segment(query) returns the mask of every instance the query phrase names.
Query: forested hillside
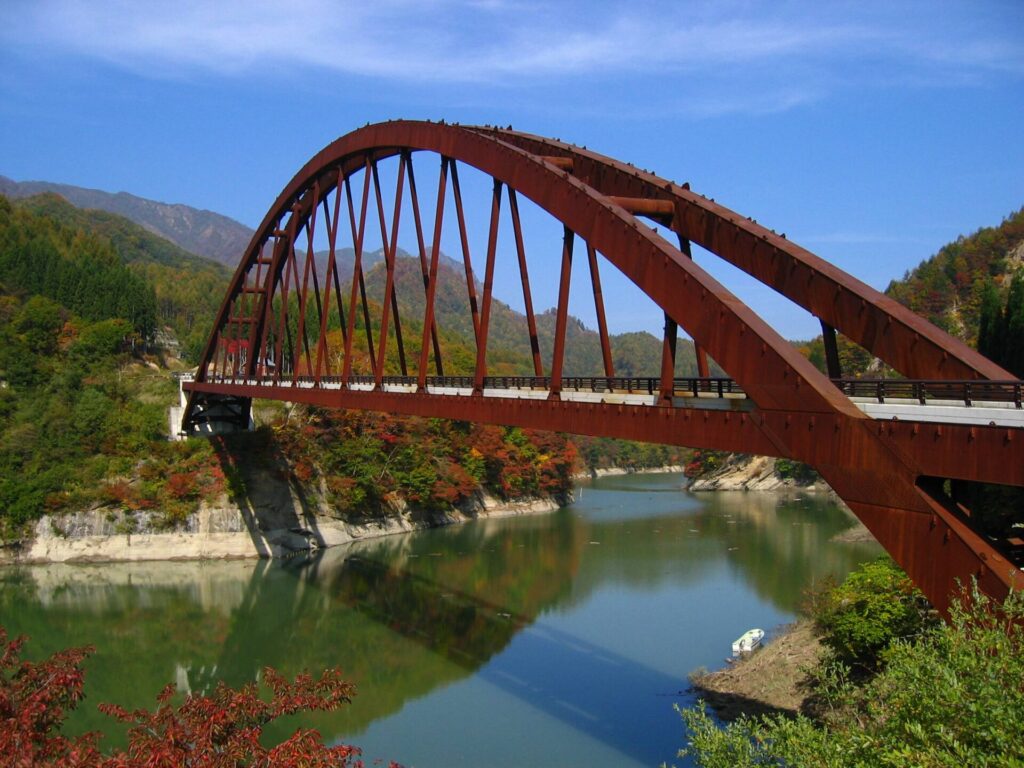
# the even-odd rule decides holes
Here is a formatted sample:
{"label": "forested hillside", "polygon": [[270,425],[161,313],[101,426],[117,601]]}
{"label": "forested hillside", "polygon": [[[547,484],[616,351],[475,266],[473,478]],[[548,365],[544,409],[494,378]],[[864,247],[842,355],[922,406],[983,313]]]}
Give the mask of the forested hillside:
{"label": "forested hillside", "polygon": [[890,283],[887,294],[948,332],[973,346],[977,344],[982,307],[986,295],[992,289],[1004,304],[1013,278],[1024,266],[1024,208],[1011,214],[997,226],[985,227],[944,246],[939,252],[905,274],[903,278]]}
{"label": "forested hillside", "polygon": [[[155,328],[168,323],[196,349],[205,339],[229,279],[224,268],[186,252],[114,214],[75,208],[53,194],[13,203],[0,196],[0,544],[19,541],[41,515],[97,508],[127,534],[144,520],[150,530],[181,526],[200,503],[245,494],[243,465],[280,476],[305,496],[323,495],[336,514],[354,520],[389,514],[406,503],[427,513],[457,504],[482,489],[501,499],[565,494],[580,463],[575,445],[565,436],[526,430],[370,414],[270,409],[259,432],[214,440],[167,441],[166,408],[177,399],[177,386],[167,362],[182,370],[183,363],[149,354]],[[678,451],[653,448],[641,452],[624,443],[610,441],[586,445],[589,463],[606,465],[614,455],[633,468],[678,461]],[[445,360],[466,372],[473,370],[473,346],[454,328],[441,334]],[[495,345],[493,360],[506,373],[525,367],[529,359]],[[420,320],[410,320],[407,333],[419,343]]]}
{"label": "forested hillside", "polygon": [[[77,209],[55,194],[45,194],[6,204],[12,215],[6,224],[0,223],[0,237],[9,238],[0,258],[16,261],[21,265],[16,272],[2,271],[11,287],[39,293],[39,282],[53,279],[46,268],[40,269],[40,258],[53,258],[37,251],[55,252],[41,243],[53,241],[57,250],[75,257],[63,259],[63,265],[78,264],[76,268],[89,274],[94,268],[81,260],[100,249],[106,262],[119,265],[126,276],[148,291],[151,319],[143,335],[149,339],[158,327],[169,326],[178,338],[185,356],[193,361],[197,358],[227,287],[230,273],[227,268],[184,250],[120,216],[102,211]],[[91,290],[97,276],[86,274],[69,282],[82,300],[105,306],[116,316],[127,317],[123,304],[135,289],[114,293],[110,300],[107,292]],[[82,315],[78,304],[66,303],[67,294],[43,293]]]}
{"label": "forested hillside", "polygon": [[0,197],[0,280],[11,289],[48,298],[90,322],[123,317],[135,333],[144,338],[151,336],[156,329],[156,299],[154,290],[124,266],[113,243],[96,232],[67,225],[57,218],[13,208],[5,198]]}
{"label": "forested hillside", "polygon": [[184,205],[162,203],[123,192],[115,193],[44,181],[32,181],[18,182],[0,175],[0,193],[12,199],[32,197],[45,193],[56,194],[78,208],[105,211],[128,219],[151,233],[158,235],[185,250],[234,268],[252,234],[252,230],[239,222],[222,215]]}
{"label": "forested hillside", "polygon": [[[949,333],[972,346],[1019,377],[1024,375],[1024,207],[1005,218],[998,226],[985,227],[944,246],[934,255],[888,285],[887,294]],[[867,352],[840,335],[838,339],[841,367],[845,375],[877,375],[885,369]],[[802,351],[820,370],[825,371],[824,348],[820,336],[808,342],[796,342]]]}

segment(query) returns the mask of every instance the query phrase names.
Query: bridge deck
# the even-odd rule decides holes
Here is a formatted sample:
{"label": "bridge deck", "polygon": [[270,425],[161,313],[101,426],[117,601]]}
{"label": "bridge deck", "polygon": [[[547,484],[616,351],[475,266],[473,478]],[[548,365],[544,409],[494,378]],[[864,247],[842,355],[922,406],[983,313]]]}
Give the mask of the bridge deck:
{"label": "bridge deck", "polygon": [[[1021,382],[969,382],[847,379],[834,382],[864,414],[874,419],[1020,428],[1024,428],[1024,409],[1021,402]],[[352,376],[346,384],[340,377],[267,376],[250,378],[209,377],[206,383],[250,387],[273,387],[277,397],[281,389],[375,391],[391,394],[413,394],[420,392],[438,396],[500,398],[520,400],[546,400],[553,397],[551,377],[486,377],[478,393],[473,376],[428,377],[421,389],[415,376],[385,376],[379,384],[370,376]],[[660,392],[661,379],[650,377],[564,377],[556,398],[568,402],[640,406],[668,405]],[[756,407],[734,380],[726,378],[682,378],[674,380],[671,402],[673,407],[748,412]]]}

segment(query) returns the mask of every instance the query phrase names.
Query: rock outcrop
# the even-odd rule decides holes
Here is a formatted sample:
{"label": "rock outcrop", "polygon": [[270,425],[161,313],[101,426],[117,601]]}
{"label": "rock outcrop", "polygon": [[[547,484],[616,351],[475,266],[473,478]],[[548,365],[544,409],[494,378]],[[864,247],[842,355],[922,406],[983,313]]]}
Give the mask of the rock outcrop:
{"label": "rock outcrop", "polygon": [[815,474],[810,482],[793,477],[788,477],[780,472],[777,459],[771,457],[734,454],[724,461],[721,466],[706,474],[693,479],[687,489],[695,492],[725,490],[768,491],[788,489],[799,489],[813,491],[830,491],[829,486]]}
{"label": "rock outcrop", "polygon": [[504,501],[480,492],[466,502],[443,513],[426,514],[396,500],[386,516],[354,522],[342,519],[330,509],[319,495],[298,490],[267,471],[248,477],[249,489],[245,499],[231,499],[225,494],[212,503],[202,503],[199,509],[173,530],[161,529],[162,516],[155,513],[98,508],[58,517],[45,516],[36,523],[33,538],[17,552],[0,553],[0,558],[26,563],[89,562],[262,557],[285,557],[293,553],[342,544],[356,540],[461,522],[480,517],[496,517],[547,512],[557,509],[566,499],[545,498]]}

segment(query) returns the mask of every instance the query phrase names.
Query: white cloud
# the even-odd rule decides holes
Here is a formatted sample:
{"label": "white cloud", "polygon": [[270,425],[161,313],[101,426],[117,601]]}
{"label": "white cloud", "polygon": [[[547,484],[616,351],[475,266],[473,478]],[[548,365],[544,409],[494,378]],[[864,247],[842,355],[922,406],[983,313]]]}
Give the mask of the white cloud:
{"label": "white cloud", "polygon": [[[182,0],[172,3],[131,0],[12,0],[0,14],[0,41],[38,55],[65,53],[94,58],[154,77],[209,72],[231,75],[300,68],[408,82],[458,86],[529,86],[592,77],[664,81],[667,87],[680,77],[697,98],[688,111],[699,116],[737,111],[772,112],[813,100],[855,78],[883,82],[902,77],[911,82],[981,79],[992,73],[1024,73],[1024,37],[1007,20],[1021,17],[1010,7],[965,27],[958,18],[972,18],[972,5],[945,4],[944,13],[936,13],[929,4],[827,4],[823,10],[811,4],[654,0],[626,4],[593,0],[552,3],[506,0],[296,0],[286,3],[264,0]],[[731,93],[722,84],[746,80],[748,93]]]}

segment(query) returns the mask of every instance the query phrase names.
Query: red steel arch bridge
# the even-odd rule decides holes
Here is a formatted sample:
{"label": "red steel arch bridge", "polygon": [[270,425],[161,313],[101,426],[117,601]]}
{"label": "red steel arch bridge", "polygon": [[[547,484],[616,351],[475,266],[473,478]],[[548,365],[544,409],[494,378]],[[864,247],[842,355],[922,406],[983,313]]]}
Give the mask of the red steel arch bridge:
{"label": "red steel arch bridge", "polygon": [[[574,145],[507,129],[394,120],[356,130],[325,147],[293,177],[267,213],[238,265],[188,394],[182,430],[199,433],[220,422],[248,425],[252,398],[466,420],[791,458],[812,465],[942,611],[959,582],[975,576],[983,591],[997,597],[1024,585],[1020,563],[1024,539],[983,537],[956,489],[967,482],[1024,487],[1024,417],[1020,380],[901,305],[789,240],[682,185]],[[616,375],[601,280],[601,267],[630,282],[664,321],[660,369],[644,377]],[[694,246],[738,268],[820,319],[829,373],[822,373],[693,258]],[[518,275],[532,370],[497,376],[488,361],[495,302],[494,279],[499,268]],[[444,231],[460,251],[474,360],[455,371],[444,357],[444,331],[438,324],[438,277]],[[586,376],[564,375],[573,259],[587,269],[601,348],[601,369]],[[548,234],[550,274],[559,274],[550,360],[542,355],[531,285],[525,231],[532,222]],[[843,379],[836,332],[882,361],[903,378]],[[675,364],[680,329],[694,341],[697,375],[678,379]],[[366,263],[371,242],[382,250],[383,294],[368,299]],[[398,286],[412,262],[420,312],[411,318]],[[416,246],[400,259],[399,234]],[[712,377],[709,359],[725,373]]]}

